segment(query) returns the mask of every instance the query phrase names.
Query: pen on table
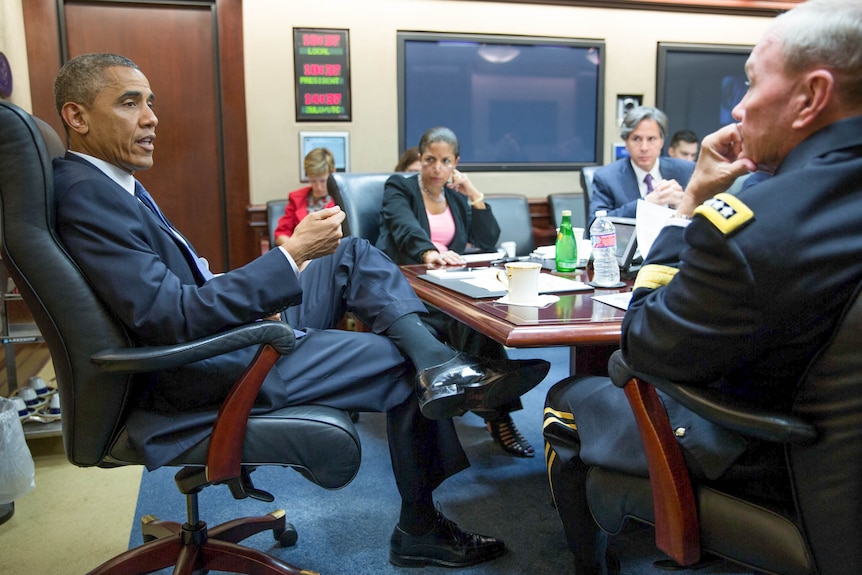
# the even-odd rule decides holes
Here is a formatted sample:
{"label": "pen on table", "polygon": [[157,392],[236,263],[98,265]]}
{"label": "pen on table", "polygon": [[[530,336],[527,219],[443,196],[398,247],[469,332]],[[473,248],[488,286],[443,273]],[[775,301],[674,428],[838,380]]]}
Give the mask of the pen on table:
{"label": "pen on table", "polygon": [[454,267],[452,268],[444,268],[439,271],[446,273],[452,273],[477,272],[482,270],[484,268],[468,267]]}
{"label": "pen on table", "polygon": [[507,257],[494,260],[490,261],[490,265],[496,265],[514,262],[522,261],[526,261],[530,259],[530,256],[521,256],[519,257]]}

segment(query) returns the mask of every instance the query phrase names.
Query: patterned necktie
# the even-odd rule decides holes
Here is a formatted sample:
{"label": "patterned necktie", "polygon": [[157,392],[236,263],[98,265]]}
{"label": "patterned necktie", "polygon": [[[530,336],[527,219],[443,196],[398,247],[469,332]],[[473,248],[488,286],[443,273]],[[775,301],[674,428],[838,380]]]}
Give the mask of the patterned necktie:
{"label": "patterned necktie", "polygon": [[644,181],[646,185],[646,190],[647,188],[646,194],[648,194],[654,191],[653,184],[652,186],[653,179],[652,175],[648,173],[644,176]]}
{"label": "patterned necktie", "polygon": [[194,264],[194,268],[205,282],[214,277],[206,264],[201,260],[187,241],[172,224],[168,221],[151,196],[139,182],[135,179],[135,195],[150,211],[156,215],[159,219],[170,231],[183,251],[187,260]]}

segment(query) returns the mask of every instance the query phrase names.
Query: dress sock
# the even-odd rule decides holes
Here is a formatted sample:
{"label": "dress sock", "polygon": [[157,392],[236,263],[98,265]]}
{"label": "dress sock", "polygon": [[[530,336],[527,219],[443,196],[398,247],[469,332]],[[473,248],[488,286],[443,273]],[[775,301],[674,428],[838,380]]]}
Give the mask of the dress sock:
{"label": "dress sock", "polygon": [[408,503],[402,502],[400,516],[398,525],[401,530],[412,535],[422,535],[429,532],[435,526],[436,513],[433,502],[429,496],[428,502],[421,502]]}
{"label": "dress sock", "polygon": [[413,363],[417,372],[443,363],[458,355],[456,351],[436,339],[430,331],[424,325],[417,314],[412,313],[401,317],[391,324],[384,333]]}

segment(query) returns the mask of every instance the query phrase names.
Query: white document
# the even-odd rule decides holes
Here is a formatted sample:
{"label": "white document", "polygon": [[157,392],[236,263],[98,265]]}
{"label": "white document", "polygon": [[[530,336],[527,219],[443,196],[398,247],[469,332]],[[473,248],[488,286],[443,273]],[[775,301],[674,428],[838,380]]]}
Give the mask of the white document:
{"label": "white document", "polygon": [[466,254],[461,256],[465,261],[467,263],[488,262],[500,258],[506,254],[500,251],[499,251],[497,252],[478,253],[470,254]]}
{"label": "white document", "polygon": [[637,247],[643,259],[645,260],[651,247],[665,223],[673,214],[675,210],[641,200],[637,202],[636,221]]}
{"label": "white document", "polygon": [[627,310],[632,296],[632,292],[623,292],[625,293],[620,293],[597,295],[593,295],[592,299],[600,302],[620,309]]}
{"label": "white document", "polygon": [[[538,281],[538,290],[541,294],[557,292],[562,292],[588,290],[594,289],[584,282],[576,281],[547,273],[540,273]],[[480,273],[471,278],[458,278],[476,287],[482,288],[490,292],[495,292],[506,289],[504,285],[497,278],[497,272],[505,273],[502,269],[496,268],[487,268],[491,273]]]}
{"label": "white document", "polygon": [[448,268],[428,269],[426,273],[430,276],[442,279],[461,279],[474,278],[482,274],[490,274],[492,268],[483,267],[479,268],[463,267],[450,267]]}

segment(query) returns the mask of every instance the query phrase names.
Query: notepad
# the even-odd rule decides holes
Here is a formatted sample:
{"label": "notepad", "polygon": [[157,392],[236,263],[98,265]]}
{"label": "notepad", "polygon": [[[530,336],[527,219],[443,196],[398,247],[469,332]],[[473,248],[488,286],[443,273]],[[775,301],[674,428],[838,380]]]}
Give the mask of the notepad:
{"label": "notepad", "polygon": [[482,268],[460,267],[446,267],[448,268],[430,269],[426,272],[430,276],[442,279],[461,279],[474,278],[482,274],[489,275],[496,279],[496,269],[484,267]]}
{"label": "notepad", "polygon": [[501,252],[496,252],[477,253],[469,254],[465,254],[461,256],[467,264],[471,263],[489,262],[498,258],[501,257]]}

